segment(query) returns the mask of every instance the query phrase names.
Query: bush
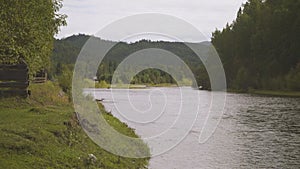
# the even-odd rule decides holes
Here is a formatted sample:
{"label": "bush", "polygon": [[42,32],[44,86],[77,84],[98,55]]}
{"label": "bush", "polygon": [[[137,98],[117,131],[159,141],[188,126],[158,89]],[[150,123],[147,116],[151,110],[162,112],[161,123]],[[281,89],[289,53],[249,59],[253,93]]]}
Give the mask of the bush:
{"label": "bush", "polygon": [[58,78],[58,82],[60,87],[61,87],[64,92],[68,94],[69,98],[71,98],[72,79],[73,75],[72,71],[67,66],[63,66],[63,70],[61,74]]}
{"label": "bush", "polygon": [[98,88],[109,88],[110,86],[110,85],[106,83],[107,82],[103,80],[99,82],[96,86]]}

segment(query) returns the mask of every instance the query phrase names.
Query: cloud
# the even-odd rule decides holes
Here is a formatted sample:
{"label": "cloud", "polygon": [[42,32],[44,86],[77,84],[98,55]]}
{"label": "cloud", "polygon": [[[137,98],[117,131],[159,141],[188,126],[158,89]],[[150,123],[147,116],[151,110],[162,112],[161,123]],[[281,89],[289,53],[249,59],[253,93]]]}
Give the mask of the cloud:
{"label": "cloud", "polygon": [[217,28],[221,29],[223,27],[228,23],[233,21],[239,8],[246,0],[227,0],[223,1],[217,0],[162,0],[102,0],[64,0],[64,6],[61,12],[68,15],[68,26],[63,28],[59,35],[56,37],[60,38],[70,36],[70,35],[79,33],[94,34],[106,25],[121,18],[132,15],[146,13],[158,13],[171,15],[185,20],[195,26],[209,38],[210,38],[212,32]]}

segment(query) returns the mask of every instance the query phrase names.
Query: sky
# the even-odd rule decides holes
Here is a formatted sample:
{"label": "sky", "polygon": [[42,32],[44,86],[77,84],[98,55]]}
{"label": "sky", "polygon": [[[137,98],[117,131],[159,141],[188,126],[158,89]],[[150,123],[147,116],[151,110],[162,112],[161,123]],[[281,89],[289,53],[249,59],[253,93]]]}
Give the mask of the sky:
{"label": "sky", "polygon": [[[91,35],[96,35],[97,32],[106,26],[115,21],[125,17],[138,14],[151,13],[167,14],[184,20],[191,24],[204,34],[207,40],[209,40],[213,31],[224,28],[227,23],[231,23],[236,18],[237,12],[241,5],[247,1],[245,0],[64,0],[63,2],[64,6],[60,12],[68,15],[67,22],[68,26],[61,28],[61,32],[55,37],[59,38],[63,38],[79,33]],[[146,39],[152,39],[151,37],[146,37]],[[153,39],[158,40],[157,37],[153,37]],[[109,40],[116,40],[112,38]],[[142,39],[144,37],[138,37]]]}

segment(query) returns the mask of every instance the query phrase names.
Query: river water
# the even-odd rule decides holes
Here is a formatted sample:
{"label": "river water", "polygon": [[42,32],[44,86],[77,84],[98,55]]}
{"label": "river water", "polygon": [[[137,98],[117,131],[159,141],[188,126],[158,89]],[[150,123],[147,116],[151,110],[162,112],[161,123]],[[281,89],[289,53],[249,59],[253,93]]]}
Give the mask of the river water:
{"label": "river water", "polygon": [[[220,168],[224,169],[255,168],[300,168],[300,98],[265,97],[246,94],[237,94],[227,93],[224,114],[220,117],[221,121],[210,139],[203,143],[199,143],[199,135],[203,126],[203,116],[197,116],[196,120],[193,113],[189,116],[185,116],[187,125],[192,123],[195,119],[192,129],[188,131],[188,135],[176,146],[170,150],[152,157],[148,168],[155,169],[211,169]],[[94,96],[99,99],[104,99],[103,103],[107,111],[109,111],[115,116],[136,130],[136,133],[143,138],[147,138],[158,135],[164,131],[170,129],[176,117],[177,113],[184,113],[188,114],[194,110],[190,109],[195,106],[195,102],[199,102],[199,113],[203,115],[209,112],[212,94],[211,92],[186,89],[191,95],[196,93],[200,96],[199,100],[192,97],[188,97],[183,100],[180,93],[181,88],[151,88],[140,90],[127,90],[117,89],[109,90],[95,89]],[[141,112],[145,118],[135,119],[133,111]],[[180,128],[171,128],[176,132],[180,133]],[[168,138],[164,138],[161,142],[168,142]],[[181,106],[183,102],[189,106]],[[151,150],[155,153],[155,145]]]}

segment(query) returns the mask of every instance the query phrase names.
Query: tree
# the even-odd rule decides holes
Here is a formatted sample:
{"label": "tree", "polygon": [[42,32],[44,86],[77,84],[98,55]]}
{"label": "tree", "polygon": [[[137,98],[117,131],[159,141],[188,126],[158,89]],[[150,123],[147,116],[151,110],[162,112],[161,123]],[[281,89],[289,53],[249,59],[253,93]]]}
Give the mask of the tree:
{"label": "tree", "polygon": [[58,14],[59,10],[62,6],[62,0],[21,0],[1,0],[0,5],[0,37],[1,35],[0,44],[0,63],[12,64],[24,61],[28,64],[30,73],[34,74],[38,71],[49,66],[50,58],[53,48],[54,35],[58,33],[60,26],[66,25],[66,15]]}
{"label": "tree", "polygon": [[[229,88],[241,89],[245,90],[248,88],[281,90],[283,89],[300,90],[294,86],[297,85],[296,81],[300,79],[296,75],[298,70],[296,66],[300,58],[299,52],[300,46],[299,35],[300,37],[300,0],[294,0],[285,1],[279,0],[248,0],[238,12],[236,20],[232,24],[228,25],[222,30],[217,30],[213,33],[212,42],[216,48],[223,62]],[[286,76],[288,80],[284,81]]]}
{"label": "tree", "polygon": [[297,68],[292,68],[288,75],[287,74],[287,78],[286,76],[288,88],[291,88],[289,89],[300,91],[300,62],[299,62],[296,67]]}

